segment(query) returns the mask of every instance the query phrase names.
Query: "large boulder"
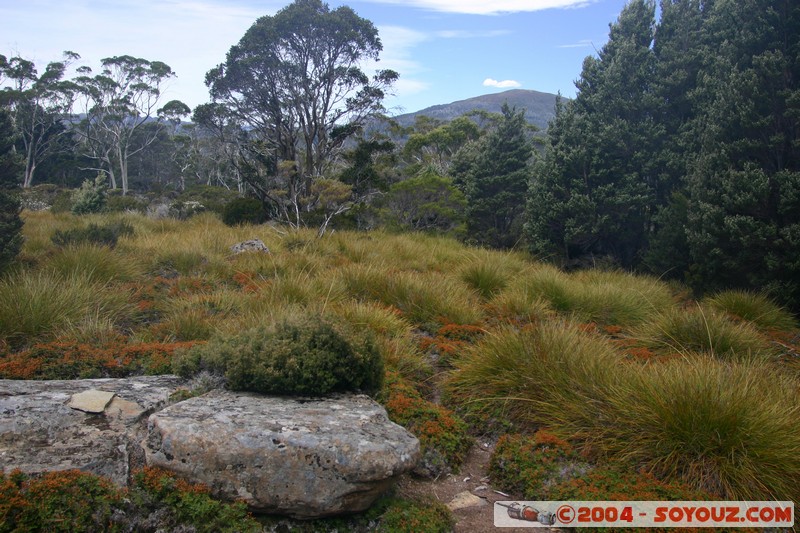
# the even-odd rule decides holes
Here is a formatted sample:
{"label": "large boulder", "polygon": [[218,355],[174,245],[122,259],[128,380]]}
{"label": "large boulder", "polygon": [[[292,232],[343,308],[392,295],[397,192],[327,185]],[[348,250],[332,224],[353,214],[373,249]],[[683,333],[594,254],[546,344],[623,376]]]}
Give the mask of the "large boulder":
{"label": "large boulder", "polygon": [[298,518],[313,518],[364,510],[401,474],[413,468],[419,457],[419,441],[403,428],[389,421],[383,408],[365,395],[343,395],[322,399],[277,398],[251,394],[214,391],[173,405],[149,416],[147,439],[144,444],[147,463],[173,471],[191,481],[206,483],[218,497],[244,500],[253,511],[291,515]]}
{"label": "large boulder", "polygon": [[27,473],[78,469],[109,478],[120,486],[126,485],[131,467],[140,466],[143,456],[139,443],[147,416],[169,402],[170,395],[186,384],[184,380],[174,376],[151,376],[126,379],[106,379],[30,381],[0,380],[0,469],[9,471],[17,468]]}

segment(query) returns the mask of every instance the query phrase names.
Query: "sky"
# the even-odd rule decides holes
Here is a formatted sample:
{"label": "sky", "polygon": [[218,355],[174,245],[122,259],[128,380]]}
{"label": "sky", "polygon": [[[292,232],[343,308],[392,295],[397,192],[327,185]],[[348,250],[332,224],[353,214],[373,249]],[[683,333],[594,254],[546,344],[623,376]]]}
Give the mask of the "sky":
{"label": "sky", "polygon": [[[376,67],[396,70],[401,76],[384,103],[391,115],[417,111],[430,106],[516,88],[575,96],[574,80],[578,79],[584,57],[595,54],[607,40],[609,24],[617,18],[626,0],[327,0],[332,9],[345,4],[377,27],[384,48]],[[118,55],[129,55],[167,63],[177,75],[166,87],[163,100],[180,99],[192,108],[210,100],[204,81],[205,73],[223,61],[227,52],[260,16],[273,15],[291,2],[283,0],[0,0],[0,54],[33,60],[41,71],[48,62],[58,60],[66,49],[82,56],[76,66],[88,66],[99,72],[100,59]]]}

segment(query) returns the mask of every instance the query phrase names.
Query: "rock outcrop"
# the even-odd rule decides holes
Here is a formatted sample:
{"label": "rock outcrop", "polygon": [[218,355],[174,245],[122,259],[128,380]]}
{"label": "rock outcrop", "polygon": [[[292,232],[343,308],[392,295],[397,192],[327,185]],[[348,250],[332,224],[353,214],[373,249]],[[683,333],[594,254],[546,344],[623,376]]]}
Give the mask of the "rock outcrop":
{"label": "rock outcrop", "polygon": [[0,380],[0,468],[8,471],[17,468],[27,473],[78,469],[109,478],[120,486],[127,485],[131,465],[140,466],[142,452],[138,444],[144,432],[143,422],[148,415],[166,404],[171,394],[185,385],[185,381],[175,376],[150,376],[125,379],[108,379],[32,381]]}
{"label": "rock outcrop", "polygon": [[148,464],[169,469],[188,479],[205,483],[220,497],[243,500],[255,511],[290,515],[299,518],[313,518],[364,510],[401,474],[413,468],[419,457],[419,441],[403,428],[389,421],[383,408],[364,395],[343,395],[322,399],[293,399],[215,391],[201,397],[190,399],[168,407],[150,416],[145,450]]}
{"label": "rock outcrop", "polygon": [[168,469],[193,482],[206,483],[219,498],[243,500],[255,511],[311,518],[365,510],[402,473],[412,469],[419,458],[419,441],[403,428],[389,421],[384,409],[365,395],[343,395],[322,399],[281,398],[217,390],[178,402],[174,393],[187,387],[187,382],[175,376],[154,376],[123,379],[102,379],[63,381],[22,381],[0,380],[0,469],[35,473],[75,468],[109,478],[119,485],[127,484],[132,469],[146,465]]}
{"label": "rock outcrop", "polygon": [[259,239],[253,239],[238,243],[230,247],[231,253],[238,254],[248,252],[253,252],[270,253],[269,248]]}

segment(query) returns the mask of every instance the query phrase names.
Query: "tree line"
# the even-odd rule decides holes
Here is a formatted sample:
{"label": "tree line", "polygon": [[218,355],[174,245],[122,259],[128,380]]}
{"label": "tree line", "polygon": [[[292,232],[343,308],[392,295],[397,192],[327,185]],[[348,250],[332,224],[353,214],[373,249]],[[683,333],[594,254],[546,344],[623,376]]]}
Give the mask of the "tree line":
{"label": "tree line", "polygon": [[527,248],[534,254],[572,268],[601,263],[682,279],[700,293],[734,286],[768,291],[797,310],[800,306],[800,192],[798,121],[800,117],[800,7],[787,0],[660,0],[657,20],[656,0],[631,0],[610,27],[609,40],[598,53],[585,59],[574,99],[561,99],[546,133],[538,132],[524,121],[524,111],[505,106],[499,115],[474,112],[446,123],[422,116],[405,130],[383,117],[382,101],[399,74],[388,69],[366,74],[361,65],[379,58],[382,46],[375,26],[345,6],[333,9],[319,0],[297,0],[274,15],[259,18],[206,79],[211,101],[191,111],[179,101],[161,102],[161,87],[175,74],[164,63],[126,56],[103,59],[99,75],[83,67],[75,79],[63,79],[76,54],[69,53],[39,74],[33,64],[20,58],[0,58],[6,88],[0,94],[11,149],[21,166],[19,183],[28,187],[39,177],[73,187],[100,171],[113,189],[184,189],[200,184],[221,186],[258,199],[264,216],[295,227],[313,225],[323,233],[331,227],[369,229],[381,225],[404,230],[448,232],[477,245]]}

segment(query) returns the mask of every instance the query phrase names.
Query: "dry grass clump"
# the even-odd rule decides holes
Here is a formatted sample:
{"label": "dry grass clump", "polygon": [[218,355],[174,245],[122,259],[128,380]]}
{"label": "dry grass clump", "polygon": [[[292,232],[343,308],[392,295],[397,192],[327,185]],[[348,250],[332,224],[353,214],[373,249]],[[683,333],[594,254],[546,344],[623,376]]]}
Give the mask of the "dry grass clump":
{"label": "dry grass clump", "polygon": [[0,338],[13,346],[44,339],[52,339],[87,322],[102,323],[108,321],[113,324],[130,317],[134,310],[128,302],[129,294],[74,273],[65,277],[49,271],[32,272],[25,271],[0,280]]}
{"label": "dry grass clump", "polygon": [[635,330],[634,336],[650,348],[657,350],[683,353],[692,352],[706,353],[722,358],[740,359],[754,357],[768,357],[776,353],[767,339],[748,323],[732,321],[725,313],[698,306],[685,309],[673,308],[655,317]]}
{"label": "dry grass clump", "polygon": [[626,374],[626,394],[615,394],[614,434],[609,433],[604,444],[605,450],[669,479],[682,479],[694,487],[731,499],[752,500],[773,499],[798,501],[800,495],[800,434],[797,430],[800,402],[797,383],[766,364],[758,362],[728,363],[706,356],[689,358],[645,367],[632,374]]}
{"label": "dry grass clump", "polygon": [[47,268],[66,278],[75,275],[81,275],[94,282],[104,283],[114,281],[131,281],[142,276],[144,271],[138,258],[123,255],[107,247],[84,244],[64,248],[50,258],[47,264]]}
{"label": "dry grass clump", "polygon": [[748,291],[738,290],[730,290],[721,292],[703,300],[703,305],[727,313],[736,319],[743,320],[750,323],[759,329],[766,330],[790,331],[798,329],[798,322],[792,314],[779,306],[766,296]]}

